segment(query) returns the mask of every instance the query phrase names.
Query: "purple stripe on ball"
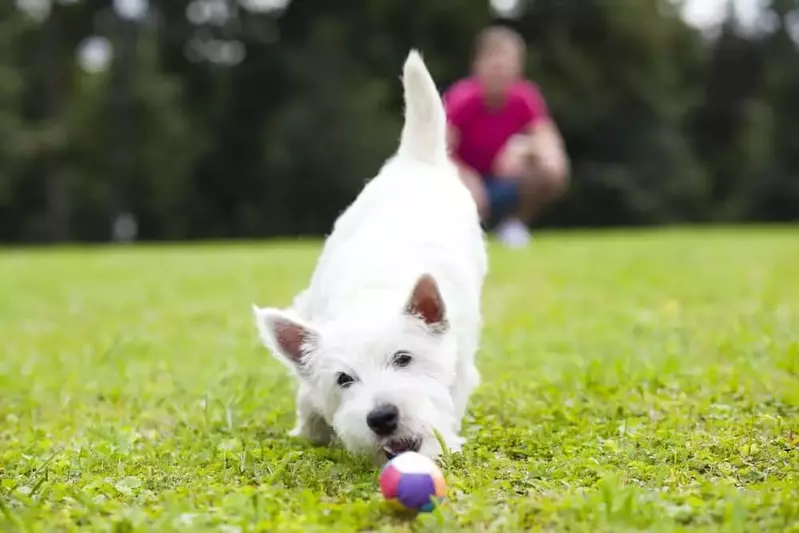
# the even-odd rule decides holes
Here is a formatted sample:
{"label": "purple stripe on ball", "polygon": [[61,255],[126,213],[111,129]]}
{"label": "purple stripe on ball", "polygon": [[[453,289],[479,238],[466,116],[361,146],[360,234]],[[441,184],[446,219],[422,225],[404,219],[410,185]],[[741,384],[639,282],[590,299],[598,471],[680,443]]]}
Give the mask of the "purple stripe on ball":
{"label": "purple stripe on ball", "polygon": [[430,503],[431,497],[435,495],[435,488],[434,483],[430,475],[426,474],[403,474],[400,480],[397,490],[397,499],[405,506],[414,509],[419,509]]}

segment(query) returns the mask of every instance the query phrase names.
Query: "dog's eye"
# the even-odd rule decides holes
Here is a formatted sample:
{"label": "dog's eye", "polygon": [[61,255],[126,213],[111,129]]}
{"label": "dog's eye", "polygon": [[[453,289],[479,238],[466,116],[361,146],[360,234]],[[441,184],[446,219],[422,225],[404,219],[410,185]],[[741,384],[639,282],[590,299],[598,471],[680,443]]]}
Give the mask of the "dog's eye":
{"label": "dog's eye", "polygon": [[345,373],[339,373],[337,377],[337,383],[340,387],[345,388],[349,387],[355,380],[349,375]]}
{"label": "dog's eye", "polygon": [[394,354],[392,362],[394,366],[402,368],[408,366],[412,360],[411,354],[405,351],[400,351]]}

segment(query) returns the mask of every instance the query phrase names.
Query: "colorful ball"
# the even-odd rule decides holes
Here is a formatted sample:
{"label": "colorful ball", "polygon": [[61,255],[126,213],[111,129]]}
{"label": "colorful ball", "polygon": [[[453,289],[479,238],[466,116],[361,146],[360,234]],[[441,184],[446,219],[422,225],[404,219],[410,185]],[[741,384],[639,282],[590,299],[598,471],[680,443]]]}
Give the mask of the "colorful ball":
{"label": "colorful ball", "polygon": [[433,510],[436,503],[440,503],[446,495],[447,488],[443,474],[434,461],[416,452],[408,451],[398,455],[386,463],[380,473],[379,480],[381,492],[389,502],[396,504],[405,509],[424,512],[429,512]]}

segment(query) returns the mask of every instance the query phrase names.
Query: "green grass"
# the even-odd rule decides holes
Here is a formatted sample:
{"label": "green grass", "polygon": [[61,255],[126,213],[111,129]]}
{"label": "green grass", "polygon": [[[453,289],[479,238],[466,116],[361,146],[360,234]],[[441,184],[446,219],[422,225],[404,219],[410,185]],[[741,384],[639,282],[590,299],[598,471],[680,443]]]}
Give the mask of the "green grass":
{"label": "green grass", "polygon": [[443,468],[451,489],[449,501],[435,513],[410,519],[392,514],[379,497],[375,468],[337,448],[316,448],[285,435],[293,421],[293,385],[277,362],[258,346],[249,313],[251,303],[286,304],[308,279],[319,243],[4,251],[0,258],[0,531],[355,531],[679,531],[799,531],[799,229],[717,230],[543,235],[529,251],[515,253],[493,248],[484,304],[486,327],[479,360],[484,382],[474,397],[465,429],[470,441],[462,454],[445,458]]}

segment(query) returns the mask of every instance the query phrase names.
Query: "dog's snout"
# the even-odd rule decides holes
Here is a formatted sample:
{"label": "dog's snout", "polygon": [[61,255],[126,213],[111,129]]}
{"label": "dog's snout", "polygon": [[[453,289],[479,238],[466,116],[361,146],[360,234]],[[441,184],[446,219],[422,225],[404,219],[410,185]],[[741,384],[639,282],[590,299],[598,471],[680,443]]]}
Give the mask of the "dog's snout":
{"label": "dog's snout", "polygon": [[367,416],[367,424],[374,433],[380,436],[386,436],[390,435],[397,429],[399,418],[399,410],[394,404],[383,404],[370,411]]}

